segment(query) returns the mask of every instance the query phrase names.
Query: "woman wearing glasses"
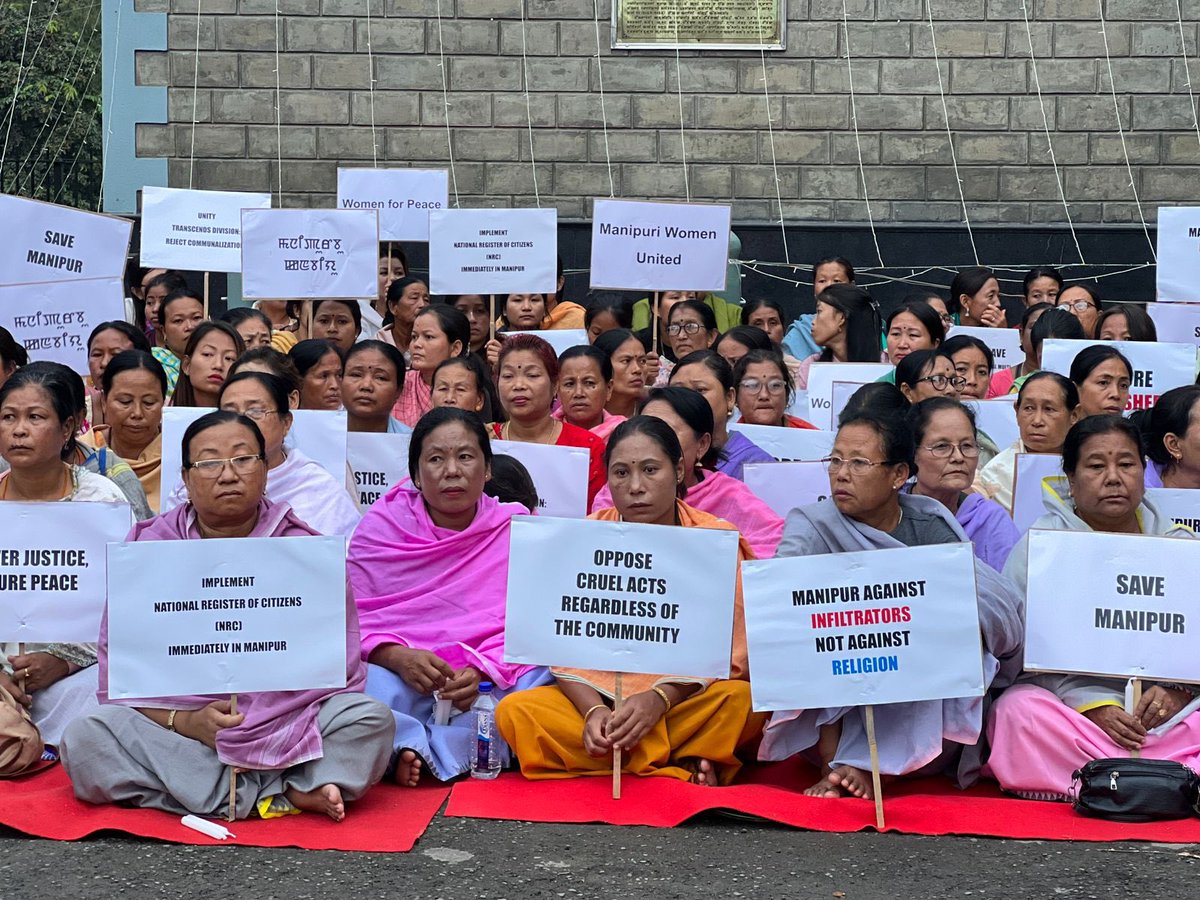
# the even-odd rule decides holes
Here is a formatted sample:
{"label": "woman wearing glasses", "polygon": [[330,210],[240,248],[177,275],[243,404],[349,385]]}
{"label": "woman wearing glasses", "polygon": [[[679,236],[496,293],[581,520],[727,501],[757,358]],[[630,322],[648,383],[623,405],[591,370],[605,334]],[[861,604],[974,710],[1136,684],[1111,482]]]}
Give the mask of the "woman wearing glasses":
{"label": "woman wearing glasses", "polygon": [[957,399],[958,393],[966,385],[966,380],[957,374],[951,357],[940,349],[914,351],[902,359],[895,372],[895,382],[908,401],[914,404],[933,397],[943,396]]}
{"label": "woman wearing glasses", "polygon": [[[842,419],[827,465],[831,497],[825,501],[791,510],[776,557],[787,557],[910,547],[968,541],[969,537],[944,505],[932,498],[902,492],[915,468],[913,433],[904,415],[863,409]],[[984,724],[982,697],[879,705],[874,711],[881,771],[890,776],[934,774],[956,768],[960,785],[976,780],[980,761],[975,749]],[[780,760],[816,749],[824,776],[805,792],[817,797],[872,796],[871,759],[862,707],[775,711],[768,725],[759,754],[760,760]],[[975,569],[986,678],[994,687],[1006,687],[1019,671],[1022,641],[1021,600],[1011,583],[977,559]]]}
{"label": "woman wearing glasses", "polygon": [[741,421],[747,424],[807,429],[816,429],[813,424],[785,412],[793,395],[793,384],[791,375],[781,355],[773,351],[751,350],[739,360],[733,374],[737,392],[736,401]]}
{"label": "woman wearing glasses", "polygon": [[1103,303],[1097,291],[1093,288],[1080,284],[1065,288],[1055,299],[1056,308],[1065,309],[1079,320],[1087,339],[1096,339],[1098,322],[1103,309]]}
{"label": "woman wearing glasses", "polygon": [[1002,570],[1012,549],[1020,535],[1007,511],[997,503],[971,491],[981,457],[981,446],[973,412],[961,403],[946,396],[923,400],[909,411],[909,419],[916,445],[917,476],[907,489],[913,494],[930,497],[940,502],[956,519],[973,544],[976,557],[998,571]]}
{"label": "woman wearing glasses", "polygon": [[709,306],[698,300],[683,300],[671,306],[665,331],[670,357],[660,357],[658,374],[654,386],[665,386],[676,361],[693,352],[710,348],[720,335],[715,314]]}

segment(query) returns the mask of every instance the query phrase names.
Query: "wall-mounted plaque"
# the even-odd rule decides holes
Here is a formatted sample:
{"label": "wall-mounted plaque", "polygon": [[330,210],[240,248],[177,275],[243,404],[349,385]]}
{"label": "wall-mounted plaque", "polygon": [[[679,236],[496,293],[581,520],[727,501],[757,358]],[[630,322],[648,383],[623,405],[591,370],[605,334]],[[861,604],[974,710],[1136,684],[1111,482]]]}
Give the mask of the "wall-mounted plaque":
{"label": "wall-mounted plaque", "polygon": [[759,49],[784,50],[786,42],[786,0],[613,0],[612,47],[623,49]]}

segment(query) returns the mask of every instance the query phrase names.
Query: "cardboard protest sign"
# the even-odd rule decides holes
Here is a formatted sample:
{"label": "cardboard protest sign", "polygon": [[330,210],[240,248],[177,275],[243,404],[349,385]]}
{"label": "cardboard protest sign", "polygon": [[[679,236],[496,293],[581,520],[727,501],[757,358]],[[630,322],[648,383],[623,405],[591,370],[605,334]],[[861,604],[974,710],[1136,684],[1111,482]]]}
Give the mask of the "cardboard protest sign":
{"label": "cardboard protest sign", "polygon": [[553,293],[557,286],[557,211],[552,209],[457,209],[431,212],[429,220],[430,292],[437,295],[464,294]]}
{"label": "cardboard protest sign", "polygon": [[992,352],[994,360],[994,371],[1024,363],[1025,355],[1021,343],[1021,334],[1019,329],[1011,328],[993,328],[955,325],[950,328],[947,337],[962,335],[970,336],[982,341]]}
{"label": "cardboard protest sign", "polygon": [[551,445],[493,439],[491,445],[494,453],[507,455],[516,459],[526,467],[534,483],[539,499],[538,514],[568,518],[582,518],[587,516],[590,451],[586,448]]}
{"label": "cardboard protest sign", "polygon": [[286,209],[244,209],[242,213],[242,252],[243,296],[248,299],[291,297],[298,298],[372,298],[378,295],[378,213],[374,210]]}
{"label": "cardboard protest sign", "polygon": [[987,400],[965,400],[964,404],[975,412],[977,430],[991,438],[1001,451],[1009,447],[1019,439],[1019,429],[1016,419],[1016,394],[1012,396]]}
{"label": "cardboard protest sign", "polygon": [[765,710],[869,705],[983,695],[984,683],[973,552],[970,543],[750,561],[742,564],[743,585],[754,709]]}
{"label": "cardboard protest sign", "polygon": [[1195,345],[1124,341],[1090,341],[1050,339],[1044,342],[1042,350],[1042,368],[1069,377],[1070,367],[1076,355],[1086,347],[1097,345],[1110,345],[1120,351],[1130,362],[1133,367],[1129,401],[1126,407],[1126,414],[1136,410],[1152,408],[1160,395],[1173,388],[1194,383],[1196,377],[1197,355]]}
{"label": "cardboard protest sign", "polygon": [[359,505],[365,510],[396,484],[408,477],[408,460],[411,434],[373,433],[354,432],[346,434],[347,460],[354,474]]}
{"label": "cardboard protest sign", "polygon": [[1010,511],[1015,525],[1019,532],[1028,531],[1039,517],[1045,514],[1043,478],[1064,475],[1061,456],[1052,454],[1017,453],[1016,457],[1013,493],[1013,505]]}
{"label": "cardboard protest sign", "polygon": [[338,209],[377,210],[379,215],[379,240],[384,241],[429,241],[429,213],[448,208],[448,172],[443,169],[337,168]]}
{"label": "cardboard protest sign", "polygon": [[835,430],[832,401],[834,381],[860,385],[873,382],[892,371],[893,367],[887,363],[813,363],[810,368],[807,386],[810,413],[805,418],[820,429]]}
{"label": "cardboard protest sign", "polygon": [[4,223],[9,239],[0,243],[0,285],[110,278],[123,279],[133,224],[128,220],[0,193],[0,222]]}
{"label": "cardboard protest sign", "polygon": [[1165,516],[1175,523],[1200,534],[1200,490],[1156,488],[1146,490],[1145,500],[1151,503]]}
{"label": "cardboard protest sign", "polygon": [[615,672],[727,678],[730,671],[738,537],[735,531],[537,517],[517,517],[512,519],[506,619],[505,659],[512,662],[592,669]]}
{"label": "cardboard protest sign", "polygon": [[[1200,542],[1170,537],[1083,532],[1033,530],[1029,536],[1025,669],[1032,671],[1085,673],[1176,681],[1200,681],[1200,659],[1195,652],[1194,630],[1200,610],[1193,573],[1200,570]],[[1070,578],[1062,578],[1064,560],[1070,560]]]}
{"label": "cardboard protest sign", "polygon": [[[293,423],[284,448],[299,450],[327,471],[341,484],[347,478],[347,415],[345,411],[301,410],[292,410]],[[162,428],[162,461],[160,491],[162,512],[166,511],[186,501],[187,495],[180,473],[182,462],[182,437],[188,426],[201,416],[214,410],[207,408],[181,407],[167,407],[163,409]]]}
{"label": "cardboard protest sign", "polygon": [[142,208],[140,261],[143,266],[223,272],[240,272],[242,263],[241,246],[241,209],[271,209],[271,193],[211,191],[147,186],[142,189]]}
{"label": "cardboard protest sign", "polygon": [[96,642],[106,595],[106,542],[124,540],[133,524],[129,505],[125,503],[96,502],[76,503],[4,502],[4,533],[0,540],[0,634],[6,640],[20,642]]}
{"label": "cardboard protest sign", "polygon": [[1194,303],[1151,303],[1146,306],[1147,313],[1154,322],[1158,341],[1164,343],[1190,343],[1200,347],[1200,302]]}
{"label": "cardboard protest sign", "polygon": [[781,462],[777,463],[749,463],[744,466],[743,479],[746,486],[778,515],[785,518],[792,509],[818,502],[828,498],[830,491],[829,476],[824,464],[820,462]]}
{"label": "cardboard protest sign", "polygon": [[62,363],[81,375],[89,374],[87,358],[87,339],[94,327],[104,321],[125,319],[123,282],[119,277],[97,279],[0,286],[0,326],[8,329],[15,339],[27,349],[31,360],[42,360]]}
{"label": "cardboard protest sign", "polygon": [[1158,212],[1157,249],[1157,301],[1162,302],[1200,302],[1200,207],[1182,206],[1178,207],[1159,207]]}
{"label": "cardboard protest sign", "polygon": [[310,536],[115,543],[108,547],[108,693],[113,700],[185,695],[340,688],[346,685],[346,600],[345,539],[339,536]]}
{"label": "cardboard protest sign", "polygon": [[740,432],[760,448],[781,462],[804,461],[815,461],[823,459],[830,454],[836,435],[834,431],[821,431],[770,426],[752,425],[739,422],[729,423],[728,430]]}
{"label": "cardboard protest sign", "polygon": [[723,291],[726,286],[731,208],[727,205],[656,202],[596,198],[593,202],[590,287],[626,290],[666,291],[670,290]]}

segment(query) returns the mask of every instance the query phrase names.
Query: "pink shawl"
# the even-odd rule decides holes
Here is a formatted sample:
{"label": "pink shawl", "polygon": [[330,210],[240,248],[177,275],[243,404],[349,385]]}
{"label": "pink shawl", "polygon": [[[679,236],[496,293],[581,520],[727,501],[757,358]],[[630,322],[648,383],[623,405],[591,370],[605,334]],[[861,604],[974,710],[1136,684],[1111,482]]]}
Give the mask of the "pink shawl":
{"label": "pink shawl", "polygon": [[355,532],[349,548],[349,570],[362,628],[362,656],[365,660],[379,645],[392,644],[431,651],[457,670],[470,664],[501,688],[508,688],[533,667],[506,663],[503,658],[510,526],[511,517],[528,513],[520,504],[503,504],[486,495],[481,496],[473,522],[461,533],[436,526],[427,512],[422,495],[407,480],[394,487],[368,510]]}
{"label": "pink shawl", "polygon": [[[320,704],[329,697],[341,693],[363,691],[367,670],[358,656],[359,629],[352,596],[347,588],[346,609],[346,688],[247,693],[238,695],[238,711],[246,717],[241,725],[221,730],[217,736],[217,754],[222,763],[256,770],[284,769],[322,756],[323,748],[317,721]],[[193,506],[188,503],[134,526],[127,540],[136,541],[201,539]],[[99,701],[131,707],[196,710],[223,696],[194,696],[128,700],[110,700],[107,695],[107,617],[106,613],[101,626],[99,642]],[[258,522],[249,537],[300,537],[318,534],[294,516],[287,502],[274,503],[266,499],[260,502]]]}
{"label": "pink shawl", "polygon": [[[689,506],[725,520],[734,526],[752,549],[756,559],[772,559],[783,534],[784,521],[741,481],[723,473],[704,470],[702,481],[687,489],[685,501]],[[596,511],[614,506],[607,484],[597,496],[593,508]]]}

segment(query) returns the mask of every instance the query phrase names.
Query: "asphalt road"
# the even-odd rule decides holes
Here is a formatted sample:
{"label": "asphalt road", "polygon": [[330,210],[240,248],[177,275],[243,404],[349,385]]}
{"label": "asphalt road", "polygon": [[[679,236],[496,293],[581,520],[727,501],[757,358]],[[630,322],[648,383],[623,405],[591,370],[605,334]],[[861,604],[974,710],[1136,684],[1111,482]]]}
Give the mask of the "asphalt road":
{"label": "asphalt road", "polygon": [[0,900],[47,900],[129,898],[240,898],[292,900],[339,898],[405,900],[499,900],[607,898],[842,898],[856,900],[904,898],[1155,898],[1200,898],[1200,846],[1149,844],[1114,845],[863,834],[821,834],[710,817],[677,829],[492,822],[438,817],[410,854],[378,854],[167,845],[131,838],[105,837],[74,843],[29,840],[0,828]]}

